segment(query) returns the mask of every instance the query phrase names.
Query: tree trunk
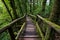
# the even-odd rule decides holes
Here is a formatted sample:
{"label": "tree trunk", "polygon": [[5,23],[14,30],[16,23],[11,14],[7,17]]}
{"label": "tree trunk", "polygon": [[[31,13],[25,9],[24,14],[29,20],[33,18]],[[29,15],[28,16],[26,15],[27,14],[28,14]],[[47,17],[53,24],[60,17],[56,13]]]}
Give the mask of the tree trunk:
{"label": "tree trunk", "polygon": [[27,15],[27,0],[25,0],[25,5],[26,13]]}
{"label": "tree trunk", "polygon": [[18,18],[18,16],[16,10],[15,4],[14,0],[10,0],[10,4],[13,10],[13,14],[15,18],[14,19]]}
{"label": "tree trunk", "polygon": [[23,10],[21,9],[23,9],[21,5],[21,3],[22,5],[21,0],[19,0],[21,1],[17,0],[20,8],[19,7],[20,11],[20,14],[21,12],[23,16]]}
{"label": "tree trunk", "polygon": [[[59,21],[60,17],[60,0],[55,0],[55,2],[53,6],[51,14],[49,19],[53,22],[59,25],[60,23]],[[51,40],[55,40],[55,35],[56,31],[52,29],[51,32]],[[56,40],[57,40],[57,39],[56,38]]]}
{"label": "tree trunk", "polygon": [[33,0],[33,13],[34,15],[35,6],[34,8],[35,2],[35,0]]}
{"label": "tree trunk", "polygon": [[55,23],[58,24],[59,24],[60,14],[60,0],[55,0],[55,3],[52,9],[51,15],[50,16],[50,20]]}
{"label": "tree trunk", "polygon": [[47,0],[43,0],[42,5],[42,15],[45,11],[45,8]]}
{"label": "tree trunk", "polygon": [[48,14],[47,12],[46,17],[51,17],[48,15],[50,15],[52,8],[54,1],[55,0],[49,0],[49,2],[47,6],[48,6],[47,8],[48,10]]}
{"label": "tree trunk", "polygon": [[12,20],[13,20],[13,18],[9,9],[4,0],[1,1],[4,3],[4,4]]}
{"label": "tree trunk", "polygon": [[33,13],[32,10],[32,0],[30,0],[30,13],[32,14]]}
{"label": "tree trunk", "polygon": [[[49,5],[49,14],[51,13],[52,4],[52,0],[50,0]],[[48,15],[48,16],[49,16],[49,15]]]}

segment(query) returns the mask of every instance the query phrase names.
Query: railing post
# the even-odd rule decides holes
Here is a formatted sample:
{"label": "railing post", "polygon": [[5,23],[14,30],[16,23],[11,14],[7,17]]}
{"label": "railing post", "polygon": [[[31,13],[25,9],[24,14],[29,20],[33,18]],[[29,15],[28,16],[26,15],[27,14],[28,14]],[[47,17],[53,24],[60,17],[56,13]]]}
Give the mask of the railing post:
{"label": "railing post", "polygon": [[15,40],[15,36],[11,27],[9,27],[8,29],[9,35],[10,33],[11,40]]}

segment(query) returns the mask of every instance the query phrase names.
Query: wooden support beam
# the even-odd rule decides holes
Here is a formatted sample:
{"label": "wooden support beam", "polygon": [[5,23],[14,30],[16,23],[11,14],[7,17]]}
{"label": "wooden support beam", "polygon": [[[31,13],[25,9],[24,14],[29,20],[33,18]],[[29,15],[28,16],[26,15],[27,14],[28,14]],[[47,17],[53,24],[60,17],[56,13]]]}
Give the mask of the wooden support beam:
{"label": "wooden support beam", "polygon": [[44,36],[42,31],[41,30],[41,29],[36,21],[36,29],[37,29],[39,33],[42,38],[42,40],[44,40]]}
{"label": "wooden support beam", "polygon": [[17,14],[16,10],[15,1],[13,0],[9,0],[10,2],[11,7],[13,11],[13,14],[15,18],[14,19],[20,18],[19,17]]}
{"label": "wooden support beam", "polygon": [[28,15],[35,18],[37,17],[31,14]]}
{"label": "wooden support beam", "polygon": [[59,33],[60,33],[60,26],[44,18],[39,15],[37,15],[39,18],[49,25],[49,27],[52,27],[54,29]]}
{"label": "wooden support beam", "polygon": [[49,40],[51,31],[51,27],[48,27],[50,25],[47,25],[46,33],[45,34],[45,40]]}
{"label": "wooden support beam", "polygon": [[24,22],[22,26],[21,27],[21,28],[18,33],[15,39],[18,40],[18,39],[20,35],[23,31],[23,27],[24,28],[26,23]]}

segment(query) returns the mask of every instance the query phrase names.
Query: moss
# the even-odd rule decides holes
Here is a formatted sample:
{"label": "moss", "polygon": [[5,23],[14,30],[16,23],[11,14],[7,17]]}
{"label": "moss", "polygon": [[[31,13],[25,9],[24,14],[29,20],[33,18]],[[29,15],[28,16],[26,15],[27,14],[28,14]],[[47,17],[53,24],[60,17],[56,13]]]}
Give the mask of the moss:
{"label": "moss", "polygon": [[39,18],[49,25],[49,27],[53,27],[56,31],[59,31],[60,30],[60,26],[44,18],[38,15]]}

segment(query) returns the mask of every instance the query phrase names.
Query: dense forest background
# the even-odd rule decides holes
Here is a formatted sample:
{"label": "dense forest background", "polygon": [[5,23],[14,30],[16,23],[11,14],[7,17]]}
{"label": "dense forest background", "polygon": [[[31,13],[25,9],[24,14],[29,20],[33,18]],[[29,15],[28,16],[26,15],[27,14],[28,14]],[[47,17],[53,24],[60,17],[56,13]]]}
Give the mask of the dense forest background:
{"label": "dense forest background", "polygon": [[[27,3],[27,8],[25,9],[24,5],[25,6],[22,0],[20,0],[20,2],[18,2],[17,0],[14,0],[15,1],[16,11],[18,16],[20,17],[23,15],[23,13],[25,13],[26,12],[26,9],[27,9],[27,14],[29,14],[30,13],[30,14],[34,14],[34,15],[40,14],[41,13],[43,16],[46,16],[46,17],[50,15],[50,12],[52,10],[52,5],[53,5],[54,0],[53,1],[51,1],[51,3],[50,3],[50,0],[48,0],[46,1],[46,5],[45,5],[45,13],[43,15],[41,11],[42,10],[42,0],[35,0],[35,3],[34,3],[35,5],[32,5],[31,8],[33,13],[30,13],[30,6],[29,6],[29,3]],[[10,4],[10,1],[9,0],[4,0],[5,1],[5,4],[2,2],[2,0],[0,0],[0,27],[7,25],[9,22],[11,22],[13,18],[13,20],[15,15],[14,14]],[[9,11],[10,11],[11,15],[9,13],[7,10],[9,9]],[[34,10],[33,7],[35,7]],[[5,4],[7,4],[5,5]],[[6,6],[8,6],[6,7]],[[20,7],[22,7],[20,8]],[[11,17],[12,16],[12,17]]]}
{"label": "dense forest background", "polygon": [[[55,3],[54,4],[55,0],[0,0],[0,29],[4,27],[9,24],[9,23],[17,18],[19,18],[23,16],[25,14],[30,14],[37,15],[38,14],[48,19],[49,19],[51,12]],[[10,40],[10,37],[8,31],[6,29],[6,31],[0,34],[0,40]]]}

